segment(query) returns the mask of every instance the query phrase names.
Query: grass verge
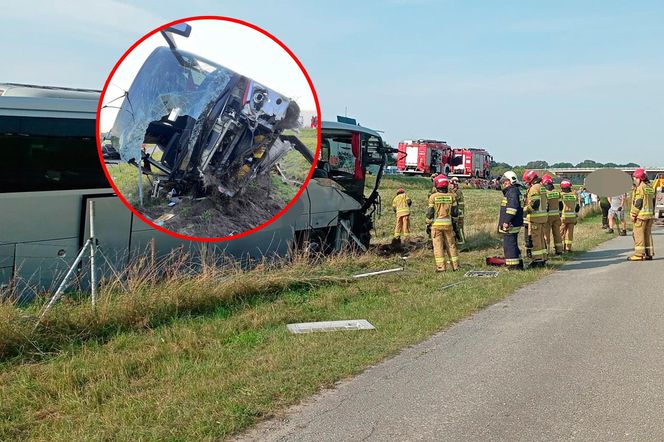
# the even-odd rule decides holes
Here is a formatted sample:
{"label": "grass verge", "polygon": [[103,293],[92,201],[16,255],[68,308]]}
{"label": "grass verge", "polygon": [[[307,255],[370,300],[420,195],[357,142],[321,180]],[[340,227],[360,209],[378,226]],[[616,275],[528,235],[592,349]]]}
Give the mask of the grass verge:
{"label": "grass verge", "polygon": [[[276,296],[259,296],[267,286],[256,290],[256,296],[227,295],[212,282],[193,293],[191,299],[206,300],[206,293],[218,293],[217,300],[202,310],[192,309],[168,321],[150,320],[144,323],[140,314],[123,327],[113,326],[98,339],[80,339],[35,362],[15,358],[0,364],[0,439],[72,440],[89,439],[137,439],[214,440],[228,437],[339,380],[352,375],[480,309],[499,300],[515,290],[553,271],[563,260],[552,260],[552,268],[507,274],[502,272],[498,278],[473,280],[447,289],[441,287],[463,278],[459,273],[434,274],[432,253],[425,249],[413,252],[404,272],[347,282],[345,277],[360,271],[389,268],[402,264],[398,258],[381,258],[371,253],[351,259],[334,259],[313,267],[303,262],[288,269],[267,269],[248,274],[242,284],[263,284],[285,271],[292,272],[284,281],[313,280],[317,277],[340,278],[341,284],[329,280],[319,284],[281,284],[272,288]],[[298,336],[288,334],[285,324],[292,322],[365,318],[378,328],[370,332],[347,332]],[[580,222],[575,233],[576,250],[586,250],[607,239],[596,216]],[[167,294],[181,300],[180,291],[192,290],[193,280],[184,279],[181,285],[159,286],[142,294],[141,306],[161,302]],[[491,235],[482,249],[462,253],[463,270],[482,269],[484,256],[499,253],[497,238]],[[70,309],[89,309],[89,304],[62,306],[58,312],[63,328]],[[476,205],[469,193],[467,205]],[[495,206],[486,206],[493,213]]]}

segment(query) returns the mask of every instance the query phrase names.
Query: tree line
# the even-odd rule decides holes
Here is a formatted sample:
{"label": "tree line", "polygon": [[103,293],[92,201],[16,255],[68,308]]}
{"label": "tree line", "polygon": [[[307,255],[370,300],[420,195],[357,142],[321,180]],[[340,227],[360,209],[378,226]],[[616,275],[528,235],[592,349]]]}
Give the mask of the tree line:
{"label": "tree line", "polygon": [[503,162],[491,162],[491,172],[492,176],[502,176],[503,173],[508,170],[512,170],[520,176],[525,170],[532,169],[540,170],[552,168],[626,168],[639,167],[639,165],[635,163],[618,164],[610,162],[608,163],[601,163],[588,159],[576,164],[568,162],[559,162],[551,164],[543,160],[531,161],[524,165],[515,165],[513,166]]}

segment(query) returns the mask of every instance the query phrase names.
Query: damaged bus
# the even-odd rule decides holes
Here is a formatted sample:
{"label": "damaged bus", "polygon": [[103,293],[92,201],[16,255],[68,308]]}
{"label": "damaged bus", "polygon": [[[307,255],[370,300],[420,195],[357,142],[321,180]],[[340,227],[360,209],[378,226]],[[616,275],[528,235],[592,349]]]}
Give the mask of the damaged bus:
{"label": "damaged bus", "polygon": [[[4,155],[0,167],[0,292],[16,294],[29,298],[53,288],[72,263],[88,236],[88,200],[95,200],[95,231],[100,248],[113,265],[120,268],[147,251],[154,240],[158,256],[164,256],[181,246],[195,255],[201,244],[179,239],[151,228],[124,206],[110,188],[100,165],[95,138],[95,120],[99,91],[0,83],[0,147]],[[241,260],[258,260],[265,257],[286,256],[295,246],[308,247],[327,252],[338,250],[348,243],[360,248],[368,246],[373,215],[379,202],[378,188],[388,153],[379,134],[352,122],[322,122],[322,152],[313,176],[302,195],[284,215],[256,233],[237,239],[208,245],[214,252]],[[370,165],[379,165],[375,183],[365,189],[365,175]],[[308,161],[315,161],[312,154],[303,152]],[[100,267],[102,274],[110,270],[103,263]]]}

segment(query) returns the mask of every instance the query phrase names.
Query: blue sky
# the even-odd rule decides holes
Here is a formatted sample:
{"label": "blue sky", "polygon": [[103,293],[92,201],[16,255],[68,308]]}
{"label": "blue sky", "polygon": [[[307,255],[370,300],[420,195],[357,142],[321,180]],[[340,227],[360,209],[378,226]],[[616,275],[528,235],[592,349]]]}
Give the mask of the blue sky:
{"label": "blue sky", "polygon": [[295,52],[307,69],[317,89],[324,119],[333,119],[346,109],[364,125],[384,131],[385,140],[393,144],[408,138],[439,138],[455,146],[487,147],[497,160],[514,164],[537,159],[578,162],[588,158],[603,162],[636,162],[646,165],[664,165],[664,82],[661,75],[664,70],[664,1],[452,1],[396,0],[382,2],[214,1],[92,1],[75,0],[66,2],[24,1],[3,9],[1,50],[5,61],[0,69],[0,81],[100,88],[114,63],[134,41],[151,29],[167,21],[193,15],[227,15],[253,22],[277,36]]}

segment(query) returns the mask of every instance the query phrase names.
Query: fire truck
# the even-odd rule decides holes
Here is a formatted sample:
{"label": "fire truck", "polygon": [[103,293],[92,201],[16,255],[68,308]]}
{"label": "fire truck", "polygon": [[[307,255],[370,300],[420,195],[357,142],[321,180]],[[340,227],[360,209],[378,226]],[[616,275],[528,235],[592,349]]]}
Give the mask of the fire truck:
{"label": "fire truck", "polygon": [[441,173],[449,174],[452,168],[453,150],[445,141],[419,139],[417,140],[407,140],[400,142],[398,146],[397,169],[402,173],[408,175],[433,175]]}
{"label": "fire truck", "polygon": [[491,163],[494,159],[486,150],[475,148],[455,148],[453,154],[454,157],[453,162],[455,164],[450,175],[452,176],[482,178],[486,179],[490,178]]}

